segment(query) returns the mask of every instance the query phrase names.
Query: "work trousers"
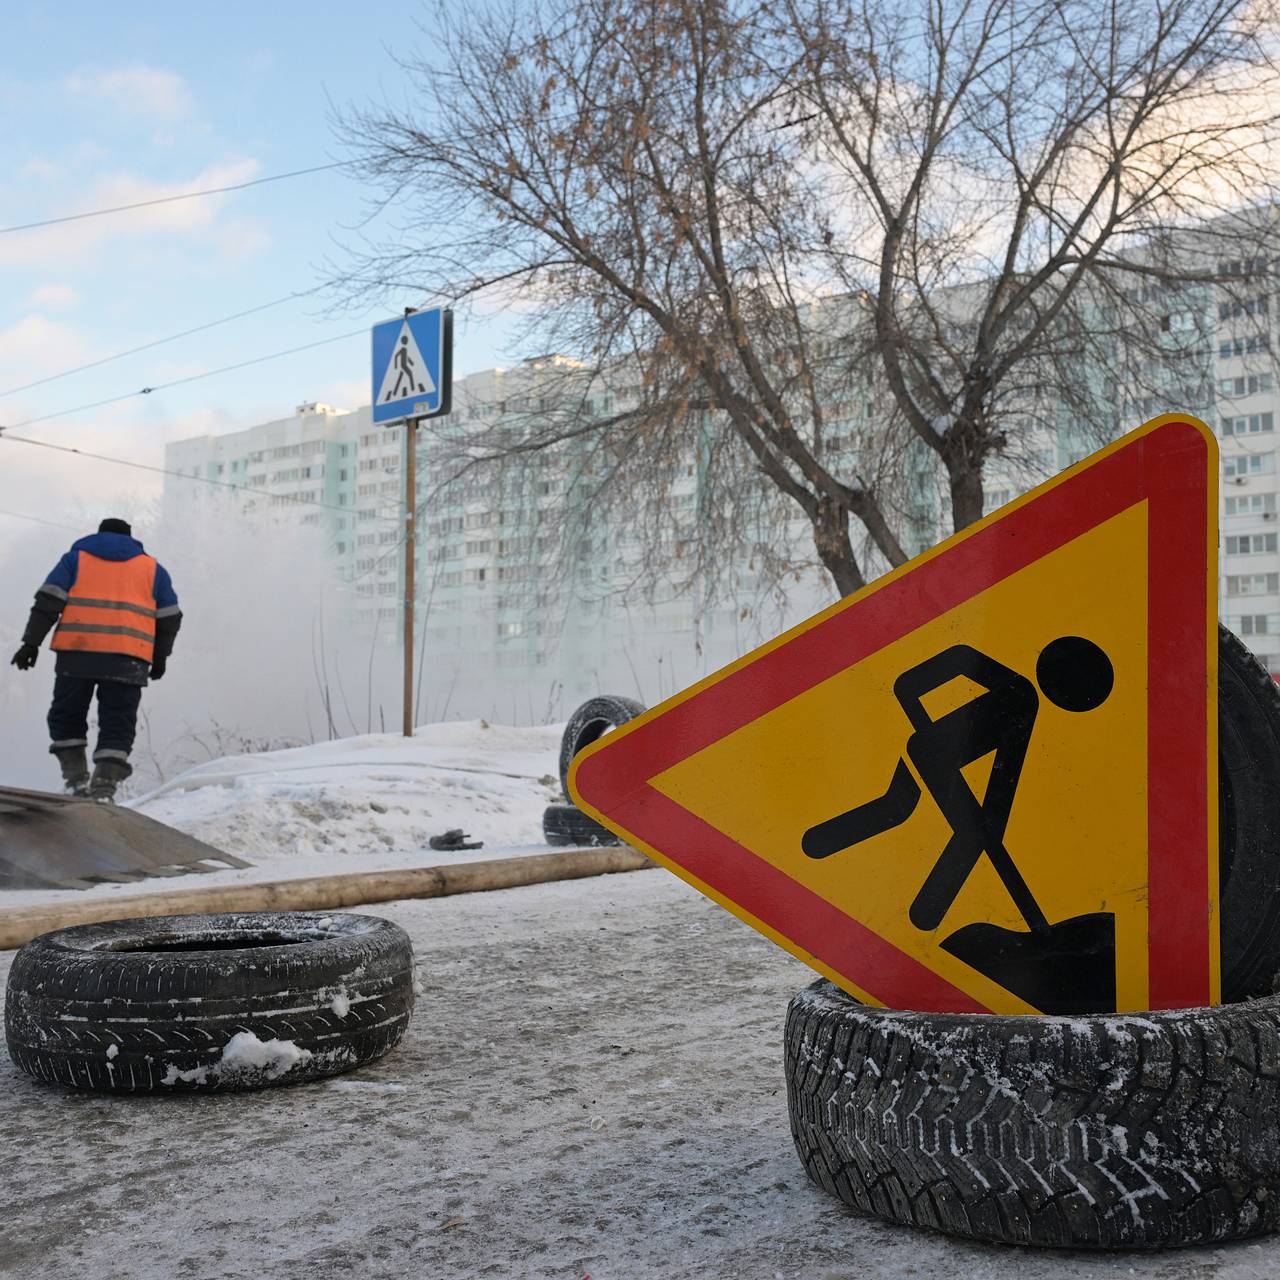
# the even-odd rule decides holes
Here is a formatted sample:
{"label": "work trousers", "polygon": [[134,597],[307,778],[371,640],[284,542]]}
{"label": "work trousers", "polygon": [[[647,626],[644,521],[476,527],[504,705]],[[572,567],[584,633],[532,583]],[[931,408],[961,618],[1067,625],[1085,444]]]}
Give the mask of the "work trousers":
{"label": "work trousers", "polygon": [[47,720],[53,751],[87,745],[88,715],[95,689],[97,693],[99,730],[97,746],[93,756],[95,762],[106,759],[127,760],[135,740],[137,715],[142,692],[140,685],[111,680],[97,680],[57,673]]}

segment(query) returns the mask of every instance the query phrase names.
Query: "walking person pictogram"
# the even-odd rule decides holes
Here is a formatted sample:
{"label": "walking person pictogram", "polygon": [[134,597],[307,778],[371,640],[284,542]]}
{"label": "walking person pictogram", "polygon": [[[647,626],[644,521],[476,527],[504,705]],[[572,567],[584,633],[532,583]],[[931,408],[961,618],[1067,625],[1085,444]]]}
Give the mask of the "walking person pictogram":
{"label": "walking person pictogram", "polygon": [[[414,372],[414,362],[409,350],[409,339],[407,335],[402,335],[396,348],[393,359],[396,375],[392,389],[385,394],[385,400],[393,400],[405,395],[412,395],[416,392],[420,394],[425,392],[424,384],[417,381]],[[404,390],[400,389],[405,384]]]}
{"label": "walking person pictogram", "polygon": [[[942,948],[1046,1013],[1113,1012],[1116,1000],[1114,913],[1098,911],[1051,924],[1003,842],[1039,709],[1039,694],[1032,680],[969,645],[955,645],[901,674],[893,690],[913,729],[884,794],[807,829],[801,841],[804,853],[815,860],[837,855],[908,820],[922,795],[916,773],[953,831],[909,908],[909,919],[921,931],[937,930],[984,853],[1027,924],[1026,933],[982,922],[964,926],[941,941]],[[1035,664],[1039,690],[1055,707],[1083,713],[1102,704],[1111,692],[1115,674],[1105,651],[1081,636],[1063,636],[1046,645]],[[980,686],[983,692],[935,720],[923,706],[924,697],[962,676]],[[963,776],[962,769],[994,752],[988,784],[980,800]]]}

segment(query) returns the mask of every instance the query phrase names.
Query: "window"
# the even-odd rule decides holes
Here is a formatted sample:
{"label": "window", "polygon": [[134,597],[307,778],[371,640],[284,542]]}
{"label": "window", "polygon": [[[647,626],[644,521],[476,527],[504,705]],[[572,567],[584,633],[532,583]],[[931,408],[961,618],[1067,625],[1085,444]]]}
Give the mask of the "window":
{"label": "window", "polygon": [[1221,395],[1236,398],[1273,390],[1273,379],[1271,374],[1261,374],[1223,378],[1219,380],[1218,389]]}
{"label": "window", "polygon": [[1250,277],[1256,274],[1266,273],[1267,261],[1264,256],[1254,256],[1238,260],[1220,260],[1217,264],[1217,273],[1221,276],[1237,276]]}
{"label": "window", "polygon": [[1242,615],[1237,621],[1236,629],[1239,635],[1246,636],[1267,634],[1273,628],[1269,628],[1269,615],[1260,614],[1256,615]]}
{"label": "window", "polygon": [[393,581],[386,581],[378,583],[378,594],[382,596],[390,596],[396,594],[397,588],[397,583]]}
{"label": "window", "polygon": [[1228,555],[1258,554],[1277,551],[1277,534],[1273,532],[1260,534],[1228,535],[1226,539],[1226,550]]}
{"label": "window", "polygon": [[1226,301],[1219,303],[1218,312],[1219,321],[1246,316],[1262,315],[1268,312],[1268,296],[1264,294],[1251,299]]}
{"label": "window", "polygon": [[1008,503],[1011,498],[1011,491],[1006,488],[988,490],[984,492],[984,506],[987,511],[991,511]]}
{"label": "window", "polygon": [[1274,429],[1272,412],[1221,419],[1222,436],[1236,436],[1269,433]]}
{"label": "window", "polygon": [[1270,351],[1269,335],[1264,334],[1226,339],[1220,343],[1219,356],[1224,359],[1250,354],[1266,353]]}
{"label": "window", "polygon": [[1229,517],[1260,514],[1276,513],[1276,496],[1273,492],[1265,494],[1250,494],[1227,497],[1224,503],[1225,515]]}
{"label": "window", "polygon": [[486,569],[482,567],[480,568],[468,569],[464,571],[464,582],[471,584],[483,584],[486,580]]}
{"label": "window", "polygon": [[444,587],[452,587],[461,585],[463,575],[461,571],[452,571],[440,574],[440,584]]}
{"label": "window", "polygon": [[524,635],[526,631],[526,624],[521,621],[497,623],[497,635],[500,640],[516,638]]}
{"label": "window", "polygon": [[491,554],[493,547],[493,543],[491,539],[468,541],[466,544],[466,554],[471,555]]}
{"label": "window", "polygon": [[374,544],[377,541],[378,535],[371,533],[362,533],[357,536],[357,546],[366,546]]}
{"label": "window", "polygon": [[1274,454],[1244,454],[1223,459],[1224,475],[1229,478],[1250,475],[1270,474],[1274,472],[1275,459]]}
{"label": "window", "polygon": [[1256,573],[1258,574],[1227,575],[1227,596],[1248,596],[1268,594],[1280,594],[1280,573]]}
{"label": "window", "polygon": [[489,527],[491,520],[490,514],[486,512],[473,512],[467,514],[465,518],[465,529],[470,530],[481,529]]}

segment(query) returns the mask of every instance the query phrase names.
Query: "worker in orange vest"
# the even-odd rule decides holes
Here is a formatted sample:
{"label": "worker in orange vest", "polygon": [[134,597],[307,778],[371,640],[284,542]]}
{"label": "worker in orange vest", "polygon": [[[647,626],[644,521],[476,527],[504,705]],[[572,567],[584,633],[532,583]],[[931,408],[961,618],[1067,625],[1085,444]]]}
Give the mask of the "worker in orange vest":
{"label": "worker in orange vest", "polygon": [[[52,753],[58,758],[67,792],[106,801],[113,800],[118,785],[133,772],[129,764],[142,688],[163,676],[181,621],[181,612],[168,572],[133,538],[130,524],[115,518],[102,520],[97,533],[77,540],[38,589],[21,644],[11,663],[23,671],[34,667],[43,638],[54,628],[51,648],[57,652],[53,698],[48,717]],[[92,777],[87,762],[88,712],[96,689],[99,727]]]}

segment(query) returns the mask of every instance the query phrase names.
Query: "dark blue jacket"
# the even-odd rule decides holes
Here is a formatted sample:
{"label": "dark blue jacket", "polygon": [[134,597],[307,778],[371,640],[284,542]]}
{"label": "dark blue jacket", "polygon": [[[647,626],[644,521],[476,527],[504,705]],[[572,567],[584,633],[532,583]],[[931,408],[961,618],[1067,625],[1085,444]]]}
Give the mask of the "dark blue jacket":
{"label": "dark blue jacket", "polygon": [[[117,533],[96,533],[77,540],[61,558],[38,590],[23,638],[24,643],[40,645],[60,617],[68,595],[75,583],[81,550],[105,560],[125,561],[146,553],[142,543],[133,537]],[[114,680],[143,685],[147,683],[150,670],[149,663],[127,655],[77,651],[62,651],[57,654],[56,673],[97,680]],[[169,573],[157,563],[154,587],[157,612],[154,662],[165,662],[172,651],[175,638],[181,624],[181,613]]]}

